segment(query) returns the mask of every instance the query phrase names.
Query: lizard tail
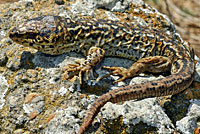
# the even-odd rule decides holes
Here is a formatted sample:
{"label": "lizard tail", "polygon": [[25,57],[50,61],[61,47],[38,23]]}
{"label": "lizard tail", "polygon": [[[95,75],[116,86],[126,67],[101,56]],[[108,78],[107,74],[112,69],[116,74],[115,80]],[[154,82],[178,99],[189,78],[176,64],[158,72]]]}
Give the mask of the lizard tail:
{"label": "lizard tail", "polygon": [[163,78],[153,81],[146,82],[144,83],[127,86],[112,90],[105,94],[101,96],[93,103],[88,111],[88,113],[84,120],[84,121],[80,128],[78,132],[78,134],[84,134],[84,133],[89,127],[96,116],[100,110],[100,108],[104,106],[107,102],[110,102],[115,103],[130,100],[147,98],[148,97],[163,96],[176,94],[182,91],[188,87],[192,83],[193,79],[194,67],[194,63],[192,59],[187,58],[185,59],[181,59],[176,61],[172,64],[177,65],[177,69],[176,66],[171,67],[176,71],[171,71],[172,74]]}
{"label": "lizard tail", "polygon": [[104,106],[107,102],[111,101],[112,98],[114,98],[114,92],[112,91],[109,92],[99,97],[91,106],[88,111],[87,115],[84,120],[84,121],[78,132],[78,134],[83,134],[87,129],[90,125],[100,110],[100,108]]}
{"label": "lizard tail", "polygon": [[[125,88],[128,90],[130,88],[132,88],[132,86],[126,86],[128,87],[123,87],[119,88],[115,90],[112,90],[101,96],[92,104],[88,111],[87,115],[84,120],[84,121],[81,126],[78,132],[78,134],[84,134],[84,133],[89,127],[92,123],[92,122],[96,116],[99,112],[102,107],[108,102],[116,103],[121,101],[125,101],[133,99],[136,99],[140,97],[134,95],[130,96],[129,97],[129,94],[127,98],[123,97],[123,95],[119,93],[122,92],[123,92]],[[140,92],[140,89],[138,89],[137,92]]]}

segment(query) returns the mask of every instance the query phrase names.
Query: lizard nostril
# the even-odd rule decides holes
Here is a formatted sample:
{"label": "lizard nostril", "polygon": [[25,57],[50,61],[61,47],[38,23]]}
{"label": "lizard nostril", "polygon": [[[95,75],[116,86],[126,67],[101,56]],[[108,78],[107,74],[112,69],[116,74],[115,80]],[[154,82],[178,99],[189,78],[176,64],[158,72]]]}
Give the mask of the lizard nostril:
{"label": "lizard nostril", "polygon": [[9,37],[12,38],[16,35],[15,34],[9,33]]}

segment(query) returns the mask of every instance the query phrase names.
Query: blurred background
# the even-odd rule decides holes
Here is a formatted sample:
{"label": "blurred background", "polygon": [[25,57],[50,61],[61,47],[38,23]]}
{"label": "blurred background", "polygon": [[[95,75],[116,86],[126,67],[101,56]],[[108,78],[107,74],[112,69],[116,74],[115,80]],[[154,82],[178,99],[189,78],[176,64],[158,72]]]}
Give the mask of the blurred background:
{"label": "blurred background", "polygon": [[[196,54],[200,59],[200,0],[143,0],[147,3],[151,5],[157,9],[158,11],[163,13],[167,15],[172,21],[175,24],[177,31],[181,36],[184,40],[189,41],[193,48],[194,48]],[[8,2],[14,2],[19,0],[0,0],[0,4],[2,4]]]}
{"label": "blurred background", "polygon": [[194,48],[196,54],[200,59],[200,0],[145,0],[145,2],[151,5],[157,9],[159,11],[167,15],[172,21],[175,24],[177,32],[179,33],[184,40],[189,41],[193,48]]}
{"label": "blurred background", "polygon": [[18,1],[20,0],[0,0],[0,4],[2,4],[8,2],[13,2]]}

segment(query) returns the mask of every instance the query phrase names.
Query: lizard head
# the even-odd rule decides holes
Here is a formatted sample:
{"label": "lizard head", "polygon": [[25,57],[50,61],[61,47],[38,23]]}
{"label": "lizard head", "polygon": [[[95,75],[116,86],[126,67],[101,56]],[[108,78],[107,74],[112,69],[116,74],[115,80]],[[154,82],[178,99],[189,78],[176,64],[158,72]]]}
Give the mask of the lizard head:
{"label": "lizard head", "polygon": [[61,19],[60,17],[56,16],[45,16],[41,17],[35,18],[26,22],[22,24],[17,27],[12,28],[9,32],[9,37],[15,42],[19,44],[37,49],[42,52],[51,54],[52,50],[50,49],[55,49],[62,39],[64,38],[63,35],[64,34],[63,30],[62,23],[60,23],[59,19]]}

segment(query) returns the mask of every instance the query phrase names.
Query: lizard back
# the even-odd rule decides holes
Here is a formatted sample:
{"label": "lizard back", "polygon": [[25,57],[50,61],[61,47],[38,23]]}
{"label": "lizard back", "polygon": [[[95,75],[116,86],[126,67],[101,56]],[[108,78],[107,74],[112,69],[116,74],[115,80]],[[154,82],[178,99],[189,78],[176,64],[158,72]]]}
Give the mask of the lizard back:
{"label": "lizard back", "polygon": [[[18,29],[14,28],[10,31],[9,35],[12,39],[20,44],[37,49],[42,52],[47,54],[56,55],[72,51],[79,51],[86,55],[88,51],[91,46],[95,46],[103,48],[106,52],[106,56],[114,56],[127,58],[136,61],[139,59],[146,57],[158,55],[165,56],[176,56],[176,53],[180,51],[179,47],[183,47],[181,43],[177,41],[173,41],[170,36],[162,32],[155,29],[150,29],[136,25],[124,23],[116,21],[107,20],[87,19],[79,19],[73,20],[69,18],[65,18],[57,16],[45,16],[41,17],[35,18],[24,23],[19,26]],[[175,52],[169,53],[168,50],[175,50]],[[183,49],[188,49],[187,46]],[[189,49],[189,53],[191,53]]]}

